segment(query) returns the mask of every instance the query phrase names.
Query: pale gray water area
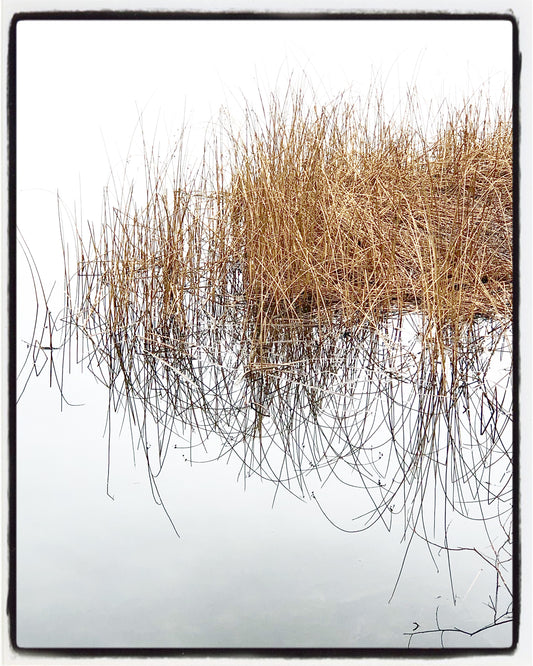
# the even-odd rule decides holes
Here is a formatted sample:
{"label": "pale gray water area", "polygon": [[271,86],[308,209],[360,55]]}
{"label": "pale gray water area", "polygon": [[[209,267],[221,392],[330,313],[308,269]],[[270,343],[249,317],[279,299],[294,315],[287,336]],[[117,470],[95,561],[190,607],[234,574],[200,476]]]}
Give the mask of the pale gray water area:
{"label": "pale gray water area", "polygon": [[[86,406],[59,408],[58,391],[48,389],[45,374],[30,384],[18,407],[17,472],[17,642],[22,647],[158,647],[162,648],[213,647],[323,647],[407,647],[407,633],[418,624],[421,629],[434,629],[437,606],[440,626],[461,626],[469,631],[490,622],[491,614],[484,604],[493,587],[493,573],[469,552],[454,554],[453,571],[457,605],[452,604],[448,567],[443,553],[436,555],[437,570],[424,543],[414,541],[393,599],[389,602],[404,552],[400,519],[389,533],[379,522],[369,531],[351,535],[333,528],[309,497],[304,502],[280,489],[272,507],[275,485],[249,478],[245,490],[237,461],[189,465],[183,460],[184,452],[171,450],[159,480],[162,495],[181,538],[177,538],[163,510],[152,499],[140,451],[135,468],[128,428],[119,436],[120,414],[115,415],[111,450],[110,497],[106,494],[107,440],[104,435],[107,392],[87,373],[76,372],[66,383],[67,397]],[[444,644],[464,646],[507,646],[511,640],[511,624],[470,637],[448,633]],[[413,647],[441,646],[438,633],[418,637]],[[347,488],[339,484],[339,496],[332,482],[328,483],[328,506],[342,500]],[[357,511],[346,508],[346,517]]]}
{"label": "pale gray water area", "polygon": [[[330,525],[309,493],[313,491],[330,517],[344,529],[351,529],[369,495],[330,478],[325,485],[311,474],[306,477],[308,492],[303,499],[254,476],[244,481],[239,459],[188,464],[189,450],[171,448],[157,482],[167,510],[181,538],[177,537],[165,512],[152,498],[143,449],[132,447],[131,431],[120,410],[113,415],[110,445],[110,469],[108,494],[107,390],[87,371],[81,372],[72,353],[71,373],[65,364],[64,396],[78,407],[61,405],[57,387],[49,388],[49,366],[43,366],[39,378],[32,377],[18,405],[17,448],[17,638],[19,647],[100,648],[221,648],[256,647],[367,648],[408,647],[408,631],[436,629],[436,611],[439,625],[472,631],[491,622],[492,614],[486,604],[494,589],[494,571],[470,551],[452,553],[451,562],[456,603],[454,607],[447,555],[414,539],[392,600],[406,545],[402,513],[361,533],[346,533]],[[470,636],[447,632],[445,646],[504,647],[511,643],[511,623]],[[33,304],[26,275],[21,269],[19,279],[19,338],[19,367],[23,364],[27,341],[32,339]],[[454,544],[484,543],[483,523],[464,522],[452,513],[447,515]],[[194,452],[195,461],[217,457],[221,443],[209,436],[206,451],[200,445]],[[412,647],[440,647],[440,634],[416,635]],[[493,384],[508,377],[508,353],[495,364]],[[19,391],[31,367],[27,365],[19,380]]]}

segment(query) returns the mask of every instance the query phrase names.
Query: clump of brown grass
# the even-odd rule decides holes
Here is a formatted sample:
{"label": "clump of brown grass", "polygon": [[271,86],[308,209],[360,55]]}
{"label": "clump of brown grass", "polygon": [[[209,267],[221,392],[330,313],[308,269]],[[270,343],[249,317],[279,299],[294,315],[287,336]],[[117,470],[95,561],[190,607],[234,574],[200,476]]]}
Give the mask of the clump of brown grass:
{"label": "clump of brown grass", "polygon": [[[468,514],[484,492],[493,506],[509,498],[509,485],[496,486],[490,476],[491,460],[509,461],[510,374],[496,386],[489,370],[498,348],[509,349],[512,302],[512,124],[505,112],[490,113],[481,99],[440,116],[430,136],[423,132],[414,97],[409,98],[410,121],[387,118],[379,98],[362,109],[341,98],[325,108],[305,103],[303,93],[289,90],[284,98],[274,96],[261,117],[248,108],[240,132],[226,125],[226,134],[206,147],[197,171],[188,171],[181,147],[163,164],[153,152],[146,155],[146,187],[131,187],[114,206],[107,196],[102,228],[77,229],[76,276],[66,281],[66,334],[70,344],[74,334],[89,366],[109,388],[112,409],[124,409],[138,432],[154,481],[182,424],[199,435],[201,441],[217,438],[220,457],[238,456],[246,473],[259,475],[305,495],[309,478],[339,478],[366,491],[369,504],[361,513],[366,527],[396,509],[414,529],[421,521],[419,507],[432,483],[439,483],[455,508]],[[148,451],[148,424],[154,426],[157,445]]]}
{"label": "clump of brown grass", "polygon": [[392,312],[416,311],[423,314],[438,346],[447,331],[457,336],[479,316],[510,320],[512,305],[512,133],[509,116],[482,117],[482,106],[466,105],[462,110],[451,111],[434,137],[424,137],[414,124],[396,124],[378,114],[371,131],[369,118],[359,116],[354,106],[341,102],[329,108],[305,108],[301,94],[286,97],[282,104],[274,97],[264,119],[247,114],[246,142],[236,140],[230,191],[226,195],[228,216],[235,245],[234,254],[242,268],[246,298],[257,306],[257,316],[262,325],[274,318],[302,320],[311,317],[318,326],[340,318],[348,328],[364,320],[378,323]]}

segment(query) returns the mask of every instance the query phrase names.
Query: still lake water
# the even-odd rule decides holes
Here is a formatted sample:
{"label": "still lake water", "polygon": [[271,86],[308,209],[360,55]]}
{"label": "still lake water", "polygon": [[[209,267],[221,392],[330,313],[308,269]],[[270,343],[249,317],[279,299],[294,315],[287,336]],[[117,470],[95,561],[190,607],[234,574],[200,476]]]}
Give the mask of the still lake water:
{"label": "still lake water", "polygon": [[[394,597],[390,600],[405,550],[400,519],[389,532],[380,522],[368,531],[350,535],[333,528],[310,498],[304,501],[280,490],[273,503],[275,485],[252,478],[244,486],[238,461],[187,465],[181,451],[171,451],[159,480],[162,497],[181,538],[177,538],[164,511],[153,500],[140,451],[134,464],[128,427],[120,434],[120,414],[114,415],[109,490],[113,500],[107,494],[106,390],[89,374],[76,371],[66,380],[66,397],[85,406],[60,408],[58,391],[49,389],[46,373],[30,383],[18,406],[17,461],[17,638],[20,647],[281,648],[285,647],[346,648],[407,647],[409,633],[418,624],[421,629],[434,629],[436,607],[441,627],[458,626],[471,631],[491,621],[491,613],[485,604],[495,585],[492,571],[469,552],[452,556],[453,580],[458,601],[454,607],[445,553],[437,553],[434,565],[426,545],[414,540]],[[447,633],[445,646],[504,647],[511,643],[511,624],[470,637]],[[439,634],[417,637],[412,647],[440,647]],[[472,524],[458,525],[466,541],[472,540]],[[328,487],[329,501],[334,503],[336,490],[332,480]],[[339,500],[342,504],[346,488],[339,484]],[[346,516],[357,513],[348,506]]]}

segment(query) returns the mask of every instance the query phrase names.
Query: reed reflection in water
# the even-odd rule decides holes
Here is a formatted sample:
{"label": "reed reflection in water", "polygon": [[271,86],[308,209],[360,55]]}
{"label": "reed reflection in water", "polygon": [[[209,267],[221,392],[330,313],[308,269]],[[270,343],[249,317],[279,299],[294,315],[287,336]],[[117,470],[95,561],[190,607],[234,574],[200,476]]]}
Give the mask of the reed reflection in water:
{"label": "reed reflection in water", "polygon": [[[119,420],[113,425],[110,486],[113,502],[104,494],[108,447],[101,434],[105,426],[106,395],[92,390],[89,374],[74,374],[67,394],[88,404],[59,412],[56,395],[48,390],[46,376],[31,384],[20,405],[19,448],[19,636],[21,645],[92,647],[128,646],[177,647],[406,647],[405,633],[419,623],[421,628],[433,628],[436,606],[443,624],[473,629],[491,621],[491,611],[484,605],[494,588],[492,572],[470,552],[451,554],[457,605],[453,605],[444,552],[434,554],[439,574],[421,539],[414,541],[393,599],[389,602],[405,549],[398,517],[388,532],[383,522],[360,534],[347,534],[332,528],[309,499],[305,503],[286,492],[278,492],[272,508],[275,486],[259,482],[258,476],[237,480],[240,461],[192,465],[184,462],[182,451],[172,448],[158,481],[166,506],[182,536],[177,539],[161,509],[149,500],[150,489],[142,459],[133,467],[129,432],[120,433]],[[344,526],[351,526],[355,496],[350,488],[330,478],[327,486],[311,485],[324,508]],[[447,636],[445,645],[486,646],[506,644],[510,635],[485,632],[471,639]],[[472,520],[466,527],[454,519],[451,531],[460,543],[485,543],[482,525],[474,534]],[[39,422],[23,416],[37,403],[46,414]],[[438,635],[422,644],[439,647]]]}

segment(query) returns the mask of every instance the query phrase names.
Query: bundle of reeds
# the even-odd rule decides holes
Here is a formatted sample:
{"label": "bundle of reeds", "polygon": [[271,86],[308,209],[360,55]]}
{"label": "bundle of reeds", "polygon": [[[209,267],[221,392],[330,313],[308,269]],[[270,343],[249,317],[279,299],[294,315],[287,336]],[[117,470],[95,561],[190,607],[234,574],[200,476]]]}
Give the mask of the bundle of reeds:
{"label": "bundle of reeds", "polygon": [[[459,484],[478,497],[483,486],[491,500],[509,498],[509,486],[502,480],[501,493],[490,480],[490,460],[510,459],[510,371],[496,386],[489,370],[498,348],[509,352],[512,314],[512,124],[505,112],[490,113],[482,100],[446,113],[429,136],[421,132],[422,121],[387,119],[379,102],[361,112],[342,98],[328,106],[305,105],[302,93],[289,91],[284,98],[274,96],[261,117],[248,110],[239,132],[231,129],[204,153],[201,166],[191,178],[180,151],[165,165],[147,155],[145,200],[135,200],[133,187],[116,206],[108,200],[101,228],[78,233],[76,277],[66,282],[66,324],[89,349],[88,364],[109,387],[114,408],[127,410],[144,447],[148,420],[156,427],[157,455],[150,453],[150,470],[156,475],[181,424],[195,431],[202,441],[217,439],[220,456],[239,456],[246,471],[306,493],[308,475],[341,478],[357,475],[378,520],[400,496],[412,508],[403,515],[413,517],[432,470],[446,469],[442,487]],[[374,453],[389,446],[382,472]],[[465,491],[457,494],[463,507],[470,505]]]}
{"label": "bundle of reeds", "polygon": [[431,330],[463,332],[479,316],[510,320],[512,303],[512,131],[509,117],[484,118],[480,107],[469,106],[451,113],[433,137],[423,137],[414,125],[399,124],[378,117],[371,132],[368,120],[357,115],[352,105],[305,109],[301,96],[295,95],[282,105],[274,98],[265,119],[247,115],[246,143],[237,141],[227,208],[247,300],[256,303],[260,319],[271,318],[299,319],[311,317],[319,325],[340,317],[348,328],[368,319],[376,323],[392,312],[417,311],[424,315]]}

